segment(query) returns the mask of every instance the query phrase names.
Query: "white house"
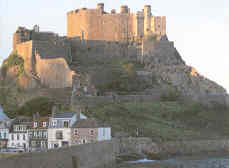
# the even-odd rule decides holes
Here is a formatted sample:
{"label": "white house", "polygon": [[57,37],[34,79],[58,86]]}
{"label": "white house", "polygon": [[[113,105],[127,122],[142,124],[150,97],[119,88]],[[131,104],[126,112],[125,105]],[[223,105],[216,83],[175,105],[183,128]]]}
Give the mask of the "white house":
{"label": "white house", "polygon": [[32,125],[31,119],[27,117],[17,117],[12,123],[9,135],[8,146],[8,147],[19,148],[25,148],[23,149],[28,150],[29,148],[29,138],[28,131],[30,127],[31,129],[31,123]]}
{"label": "white house", "polygon": [[[77,120],[77,113],[73,112],[57,112],[59,113],[53,112],[51,119],[50,117],[48,132],[48,148],[56,148],[68,146],[71,146],[71,127]],[[86,116],[82,114],[80,114],[80,118],[86,118]]]}

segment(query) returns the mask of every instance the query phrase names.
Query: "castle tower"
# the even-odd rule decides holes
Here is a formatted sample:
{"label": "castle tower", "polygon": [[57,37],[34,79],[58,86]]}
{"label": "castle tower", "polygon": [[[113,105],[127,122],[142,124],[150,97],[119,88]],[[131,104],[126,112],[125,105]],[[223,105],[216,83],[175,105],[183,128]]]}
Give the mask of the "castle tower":
{"label": "castle tower", "polygon": [[124,14],[128,13],[129,9],[128,10],[128,6],[124,5],[120,7],[120,13]]}
{"label": "castle tower", "polygon": [[100,10],[102,14],[104,11],[104,3],[98,3],[97,6],[97,10]]}
{"label": "castle tower", "polygon": [[150,32],[151,28],[151,6],[149,5],[145,5],[144,8],[144,34],[146,35]]}

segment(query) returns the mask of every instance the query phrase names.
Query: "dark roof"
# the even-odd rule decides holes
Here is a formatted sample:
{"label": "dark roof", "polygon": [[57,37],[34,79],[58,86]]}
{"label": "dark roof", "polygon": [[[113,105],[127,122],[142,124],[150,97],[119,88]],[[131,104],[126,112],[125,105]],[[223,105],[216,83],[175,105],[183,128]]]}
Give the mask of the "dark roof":
{"label": "dark roof", "polygon": [[53,117],[54,118],[72,118],[75,114],[75,112],[57,112],[59,113],[55,113]]}
{"label": "dark roof", "polygon": [[13,120],[13,124],[25,124],[28,125],[26,124],[30,125],[32,122],[32,118],[31,117],[23,116],[18,116]]}
{"label": "dark roof", "polygon": [[100,121],[93,119],[81,119],[77,121],[72,127],[73,128],[97,128],[106,127],[110,127],[104,123],[101,121]]}

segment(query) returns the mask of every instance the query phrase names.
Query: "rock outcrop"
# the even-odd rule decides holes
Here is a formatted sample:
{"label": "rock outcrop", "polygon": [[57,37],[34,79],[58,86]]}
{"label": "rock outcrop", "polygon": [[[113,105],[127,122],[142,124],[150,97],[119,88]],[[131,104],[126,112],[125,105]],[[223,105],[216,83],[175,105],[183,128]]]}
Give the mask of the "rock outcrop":
{"label": "rock outcrop", "polygon": [[154,45],[154,47],[148,47],[144,53],[143,58],[143,62],[147,70],[152,72],[157,78],[158,83],[161,85],[166,85],[171,86],[175,88],[184,96],[193,100],[203,102],[201,103],[208,104],[213,103],[226,104],[226,90],[221,86],[214,82],[199,74],[196,69],[185,64],[181,57],[174,46],[172,42],[166,41],[161,41]]}

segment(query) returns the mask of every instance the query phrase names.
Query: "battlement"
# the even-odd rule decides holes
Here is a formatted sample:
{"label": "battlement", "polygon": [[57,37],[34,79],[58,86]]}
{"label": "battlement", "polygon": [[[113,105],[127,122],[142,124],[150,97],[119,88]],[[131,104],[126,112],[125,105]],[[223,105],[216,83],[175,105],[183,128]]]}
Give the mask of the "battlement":
{"label": "battlement", "polygon": [[126,42],[133,41],[133,39],[139,39],[139,37],[144,38],[142,37],[154,34],[163,36],[166,35],[166,18],[163,16],[153,16],[151,12],[151,5],[145,5],[143,10],[136,13],[131,13],[127,5],[120,6],[120,13],[116,13],[115,9],[111,9],[111,13],[105,12],[103,3],[99,3],[95,9],[90,9],[84,8],[71,11],[67,13],[67,37],[73,37],[78,36],[82,39],[91,40],[119,41]]}

